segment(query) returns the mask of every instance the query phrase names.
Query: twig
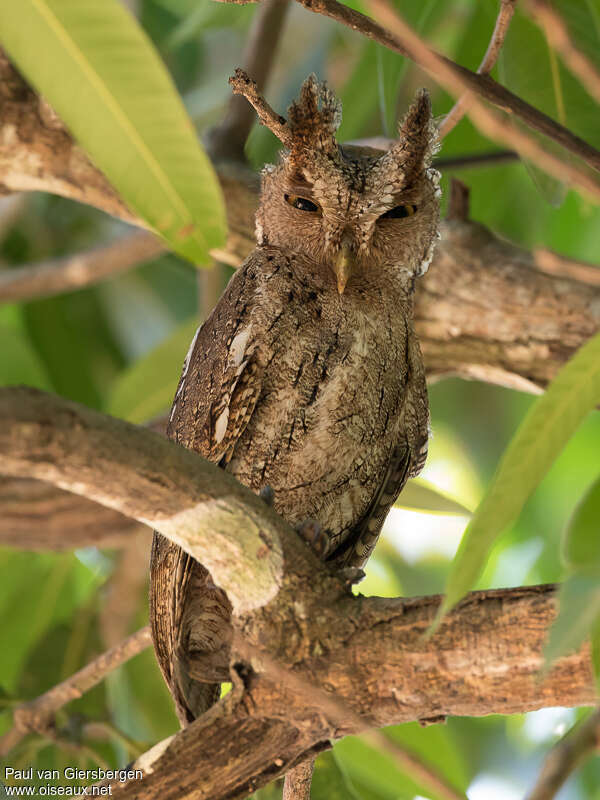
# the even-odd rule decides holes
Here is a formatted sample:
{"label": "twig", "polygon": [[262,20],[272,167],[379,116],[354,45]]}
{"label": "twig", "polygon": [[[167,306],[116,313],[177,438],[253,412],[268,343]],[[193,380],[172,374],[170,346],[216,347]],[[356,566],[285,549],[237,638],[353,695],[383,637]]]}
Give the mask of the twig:
{"label": "twig", "polygon": [[134,619],[139,610],[141,601],[147,590],[148,570],[147,559],[152,537],[149,529],[142,528],[129,536],[121,551],[117,555],[116,567],[102,589],[103,601],[99,616],[99,625],[104,646],[108,648],[115,646],[124,639],[131,630]]}
{"label": "twig", "polygon": [[469,217],[469,188],[461,181],[452,177],[450,184],[450,194],[446,218],[449,220],[456,220],[467,221]]}
{"label": "twig", "polygon": [[236,94],[243,95],[254,108],[260,122],[271,130],[274,135],[286,146],[291,146],[293,139],[291,131],[284,117],[276,113],[258,91],[256,83],[242,70],[238,68],[229,80],[233,90]]}
{"label": "twig", "polygon": [[[496,62],[505,38],[516,7],[516,0],[500,0],[500,7],[491,39],[484,57],[477,70],[477,74],[486,75],[490,73]],[[470,93],[460,97],[445,117],[439,128],[439,135],[441,139],[450,132],[467,112]]]}
{"label": "twig", "polygon": [[[478,74],[433,51],[404,24],[400,27],[393,22],[398,19],[391,8],[384,2],[370,3],[390,30],[386,29],[372,19],[335,0],[296,0],[310,11],[330,17],[388,48],[409,58],[432,74],[438,81],[439,64],[444,65],[446,78],[457,80],[449,91],[457,96],[471,89],[476,95],[510,113],[516,118],[523,120],[526,124],[555,141],[596,169],[600,170],[600,152],[567,129],[497,83],[489,76]],[[404,36],[404,31],[408,31],[411,36]]]}
{"label": "twig", "polygon": [[110,244],[98,247],[73,255],[37,264],[0,271],[0,303],[20,301],[72,291],[95,284],[112,276],[153,258],[166,250],[165,245],[155,236],[147,232],[135,231]]}
{"label": "twig", "polygon": [[294,767],[286,773],[284,783],[282,800],[310,800],[311,792],[311,785],[315,762],[313,758],[309,758]]}
{"label": "twig", "polygon": [[600,708],[574,726],[550,751],[546,758],[537,781],[531,792],[527,795],[526,800],[550,800],[555,797],[561,787],[581,762],[600,748]]}
{"label": "twig", "polygon": [[14,709],[14,728],[9,731],[0,740],[0,756],[4,757],[29,731],[36,731],[47,735],[50,728],[50,721],[53,714],[64,705],[80,697],[103,679],[106,675],[150,646],[151,642],[150,629],[146,626],[84,667],[69,678],[33,700]]}
{"label": "twig", "polygon": [[437,169],[446,171],[454,169],[476,168],[515,162],[520,160],[519,154],[512,150],[499,150],[499,151],[487,153],[479,153],[467,155],[434,159],[434,165]]}
{"label": "twig", "polygon": [[[440,170],[460,169],[493,165],[508,163],[520,160],[519,154],[512,150],[499,150],[494,152],[467,154],[463,156],[452,156],[444,158],[434,158],[433,165]],[[368,147],[384,151],[389,150],[398,140],[385,137],[378,136],[347,141],[343,143],[357,146]]]}
{"label": "twig", "polygon": [[[260,92],[264,91],[273,63],[289,6],[289,0],[263,0],[257,8],[241,62],[246,73],[252,76]],[[207,132],[206,141],[207,148],[213,160],[230,159],[245,163],[244,146],[255,120],[255,115],[251,107],[241,96],[235,95],[230,98],[224,120]]]}
{"label": "twig", "polygon": [[[485,106],[474,94],[470,101],[469,115],[474,123],[486,136],[498,142],[515,148],[524,156],[558,179],[572,183],[583,189],[592,197],[600,202],[600,184],[583,168],[559,158],[546,150],[531,137],[500,117]],[[472,88],[472,81],[465,78],[464,70],[436,53],[399,17],[386,0],[367,0],[368,4],[394,33],[398,42],[402,42],[402,49],[409,51],[413,60],[429,73],[439,84],[457,96]],[[488,76],[476,76],[481,80],[492,81]],[[324,0],[329,4],[338,0]],[[507,110],[515,110],[508,105]]]}
{"label": "twig", "polygon": [[590,96],[600,103],[600,72],[592,61],[576,47],[571,38],[566,24],[556,10],[552,8],[546,0],[527,0],[526,6],[533,12],[532,17],[543,29],[550,44],[560,55],[567,66],[579,79]]}
{"label": "twig", "polygon": [[565,257],[545,248],[538,248],[533,251],[534,262],[538,269],[549,275],[571,279],[590,286],[600,287],[600,267],[581,261]]}

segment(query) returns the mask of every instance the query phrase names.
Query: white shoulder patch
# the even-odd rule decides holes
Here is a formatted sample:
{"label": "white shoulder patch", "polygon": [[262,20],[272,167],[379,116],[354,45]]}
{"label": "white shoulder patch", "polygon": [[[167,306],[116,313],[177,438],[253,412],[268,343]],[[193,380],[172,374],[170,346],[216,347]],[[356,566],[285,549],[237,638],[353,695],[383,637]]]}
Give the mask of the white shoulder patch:
{"label": "white shoulder patch", "polygon": [[230,407],[226,406],[217,419],[215,423],[215,438],[216,444],[220,444],[224,438],[226,433],[229,415],[229,408]]}
{"label": "white shoulder patch", "polygon": [[251,332],[252,326],[250,325],[238,333],[237,334],[232,341],[229,350],[229,364],[235,367],[239,367],[243,361],[246,348]]}

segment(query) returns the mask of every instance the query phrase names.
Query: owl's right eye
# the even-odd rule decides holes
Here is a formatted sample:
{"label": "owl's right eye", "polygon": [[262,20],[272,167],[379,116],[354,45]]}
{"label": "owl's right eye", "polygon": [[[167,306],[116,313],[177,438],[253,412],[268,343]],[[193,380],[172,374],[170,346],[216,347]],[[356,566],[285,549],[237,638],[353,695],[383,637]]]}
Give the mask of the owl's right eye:
{"label": "owl's right eye", "polygon": [[319,211],[319,206],[310,200],[300,196],[284,194],[284,198],[287,203],[299,210],[313,213]]}
{"label": "owl's right eye", "polygon": [[397,205],[380,216],[379,219],[388,219],[392,218],[396,219],[409,217],[415,214],[417,210],[417,206],[408,204],[406,205]]}

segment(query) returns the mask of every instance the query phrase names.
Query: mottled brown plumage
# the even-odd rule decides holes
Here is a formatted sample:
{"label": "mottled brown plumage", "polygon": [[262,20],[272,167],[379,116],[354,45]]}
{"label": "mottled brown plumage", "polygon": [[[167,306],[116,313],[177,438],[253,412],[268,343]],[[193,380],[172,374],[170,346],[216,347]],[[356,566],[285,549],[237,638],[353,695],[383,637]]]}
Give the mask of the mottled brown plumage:
{"label": "mottled brown plumage", "polygon": [[[341,115],[336,98],[311,76],[290,109],[286,139],[288,146],[278,166],[264,168],[260,206],[256,216],[258,246],[235,274],[210,318],[198,331],[188,353],[171,412],[168,436],[222,466],[255,492],[272,487],[274,508],[293,526],[314,518],[327,536],[323,557],[337,566],[363,566],[372,551],[386,515],[408,478],[419,472],[425,460],[428,434],[428,409],[423,366],[412,323],[412,298],[415,280],[429,265],[437,236],[439,175],[428,166],[436,143],[428,95],[420,91],[401,126],[397,144],[387,153],[336,144],[335,134]],[[153,548],[151,593],[154,636],[159,660],[175,698],[183,722],[193,719],[215,701],[218,681],[225,679],[229,605],[203,568],[157,534]]]}

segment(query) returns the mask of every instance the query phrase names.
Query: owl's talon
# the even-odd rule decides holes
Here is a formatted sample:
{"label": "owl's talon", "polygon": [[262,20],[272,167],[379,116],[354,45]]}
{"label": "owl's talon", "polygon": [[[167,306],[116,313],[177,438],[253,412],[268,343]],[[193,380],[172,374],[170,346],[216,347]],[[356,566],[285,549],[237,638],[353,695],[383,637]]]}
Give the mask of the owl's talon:
{"label": "owl's talon", "polygon": [[311,548],[314,553],[319,559],[323,558],[328,548],[329,542],[329,537],[316,520],[309,518],[296,526],[296,530],[301,537]]}
{"label": "owl's talon", "polygon": [[338,577],[348,586],[350,587],[362,581],[366,574],[363,569],[356,567],[349,566],[341,569],[337,572]]}
{"label": "owl's talon", "polygon": [[274,502],[274,491],[272,487],[266,484],[259,492],[259,496],[267,505],[272,507]]}

